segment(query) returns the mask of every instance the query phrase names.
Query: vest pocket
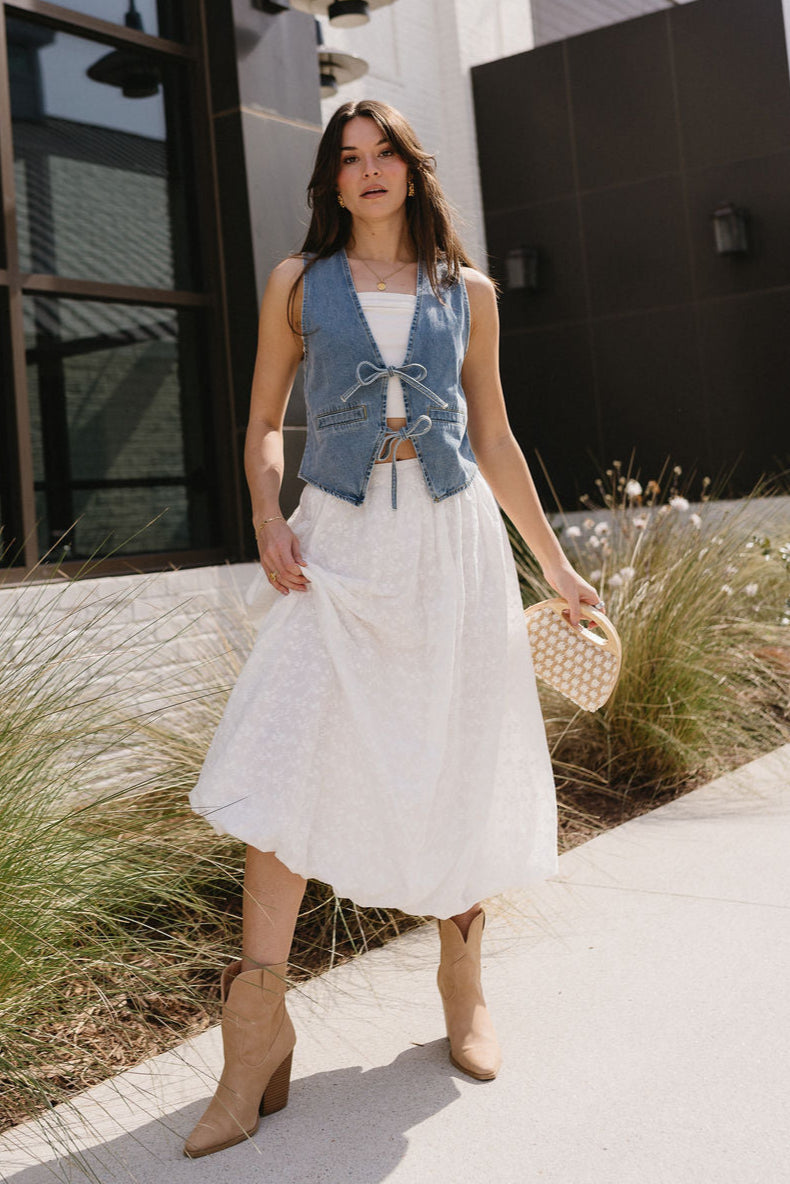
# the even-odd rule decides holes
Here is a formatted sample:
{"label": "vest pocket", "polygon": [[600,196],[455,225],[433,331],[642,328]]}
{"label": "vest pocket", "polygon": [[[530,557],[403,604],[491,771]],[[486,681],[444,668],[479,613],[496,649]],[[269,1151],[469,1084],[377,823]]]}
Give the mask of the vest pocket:
{"label": "vest pocket", "polygon": [[323,413],[316,417],[316,428],[320,430],[340,428],[345,428],[358,425],[367,420],[367,405],[359,404],[336,411]]}
{"label": "vest pocket", "polygon": [[466,422],[466,416],[462,411],[448,410],[444,410],[431,408],[429,413],[432,420],[441,422],[454,423],[460,423],[462,424]]}

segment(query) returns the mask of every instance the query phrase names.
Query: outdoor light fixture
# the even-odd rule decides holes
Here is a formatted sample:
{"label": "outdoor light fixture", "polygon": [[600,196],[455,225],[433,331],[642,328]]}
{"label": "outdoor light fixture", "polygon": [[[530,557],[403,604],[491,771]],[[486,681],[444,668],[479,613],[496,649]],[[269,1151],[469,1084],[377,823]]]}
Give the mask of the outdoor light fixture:
{"label": "outdoor light fixture", "polygon": [[328,17],[330,24],[337,28],[352,28],[366,24],[370,18],[370,12],[390,4],[395,0],[290,0],[291,7],[318,16]]}
{"label": "outdoor light fixture", "polygon": [[749,216],[747,209],[736,208],[732,202],[721,203],[711,216],[717,253],[721,255],[744,254],[749,252],[748,220]]}
{"label": "outdoor light fixture", "polygon": [[[120,88],[126,98],[148,98],[158,93],[161,77],[159,70],[144,57],[134,50],[125,48],[112,51],[95,62],[86,72],[92,80]],[[144,31],[141,17],[135,6],[135,0],[129,0],[129,8],[123,21],[127,27],[139,31]]]}
{"label": "outdoor light fixture", "polygon": [[539,248],[530,246],[521,246],[510,249],[505,255],[505,287],[507,291],[537,291],[539,287]]}
{"label": "outdoor light fixture", "polygon": [[370,18],[367,0],[333,0],[328,9],[328,16],[331,23],[338,27],[354,27],[368,23]]}
{"label": "outdoor light fixture", "polygon": [[315,23],[320,79],[320,98],[328,98],[337,93],[338,87],[363,76],[369,69],[368,62],[358,56],[327,48],[323,42],[323,31],[320,23],[316,18]]}

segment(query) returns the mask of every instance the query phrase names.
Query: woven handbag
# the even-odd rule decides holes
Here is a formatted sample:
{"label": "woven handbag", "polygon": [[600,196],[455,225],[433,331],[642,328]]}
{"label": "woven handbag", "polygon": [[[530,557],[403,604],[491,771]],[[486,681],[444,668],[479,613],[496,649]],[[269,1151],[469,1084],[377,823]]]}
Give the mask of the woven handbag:
{"label": "woven handbag", "polygon": [[524,610],[535,671],[545,682],[584,710],[595,711],[609,699],[616,685],[620,673],[622,650],[619,634],[604,613],[582,604],[582,619],[594,622],[604,635],[595,633],[581,625],[575,630],[561,614],[569,607],[565,599],[555,598],[540,602]]}

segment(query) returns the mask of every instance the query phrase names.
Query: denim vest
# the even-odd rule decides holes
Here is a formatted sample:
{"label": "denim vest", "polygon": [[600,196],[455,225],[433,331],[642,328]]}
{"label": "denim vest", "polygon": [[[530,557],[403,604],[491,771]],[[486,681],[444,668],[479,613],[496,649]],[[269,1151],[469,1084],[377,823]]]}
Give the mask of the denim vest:
{"label": "denim vest", "polygon": [[[416,299],[405,359],[400,366],[385,366],[355,291],[345,248],[330,256],[316,261],[304,277],[302,301],[302,329],[305,334],[304,383],[307,418],[306,444],[298,475],[305,481],[356,505],[362,504],[373,465],[386,447],[383,459],[391,460],[392,508],[397,508],[397,447],[402,439],[411,438],[430,494],[437,503],[467,487],[478,471],[467,433],[467,405],[460,378],[470,327],[469,301],[463,280],[441,290],[443,304],[436,298],[422,263],[418,262]],[[400,377],[406,408],[406,426],[394,431],[386,426],[386,393],[390,374]]]}

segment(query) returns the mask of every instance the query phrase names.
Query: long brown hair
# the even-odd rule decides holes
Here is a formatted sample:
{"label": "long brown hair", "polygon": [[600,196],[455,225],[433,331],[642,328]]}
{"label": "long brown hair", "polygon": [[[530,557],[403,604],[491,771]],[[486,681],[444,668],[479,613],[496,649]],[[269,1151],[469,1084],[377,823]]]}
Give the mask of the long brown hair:
{"label": "long brown hair", "polygon": [[[301,251],[316,255],[305,265],[305,272],[319,259],[328,257],[347,245],[351,233],[352,219],[348,210],[340,206],[337,200],[337,176],[340,168],[344,126],[356,116],[372,118],[393,148],[409,167],[414,186],[414,196],[406,199],[407,226],[419,257],[427,271],[430,282],[437,295],[441,286],[450,286],[459,280],[461,266],[473,266],[453,225],[450,207],[442,191],[435,173],[436,159],[423,149],[414,130],[401,112],[384,102],[366,99],[346,102],[335,111],[323,133],[318,147],[314,169],[308,185],[308,203],[312,210],[311,221]],[[288,320],[295,332],[301,332],[293,319],[294,302],[301,278],[300,274],[290,290],[288,304]],[[438,265],[440,261],[444,264],[444,276],[440,279]]]}

